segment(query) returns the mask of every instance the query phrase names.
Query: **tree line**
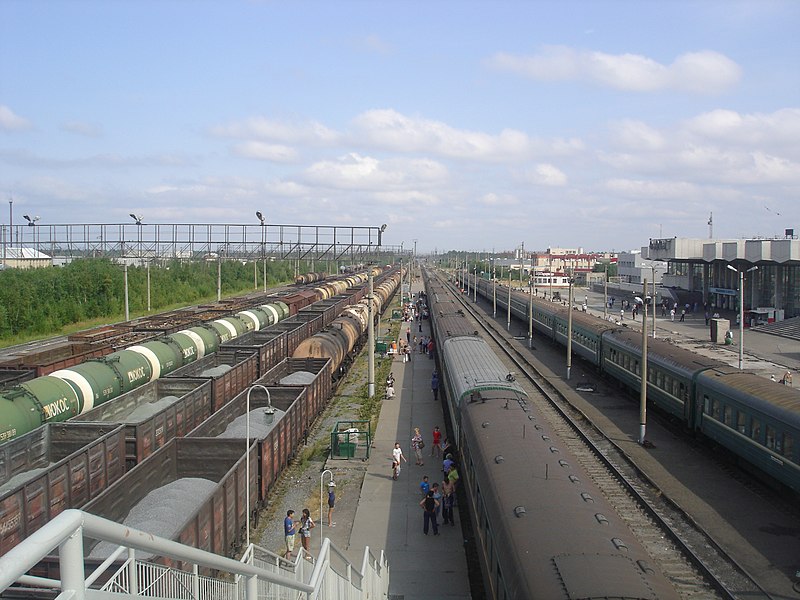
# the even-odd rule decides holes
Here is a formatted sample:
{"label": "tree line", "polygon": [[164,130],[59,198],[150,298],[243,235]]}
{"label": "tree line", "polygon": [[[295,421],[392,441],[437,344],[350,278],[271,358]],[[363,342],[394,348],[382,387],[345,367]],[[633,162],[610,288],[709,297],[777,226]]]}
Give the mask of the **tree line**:
{"label": "tree line", "polygon": [[[101,318],[113,322],[124,320],[124,287],[123,266],[106,259],[80,259],[63,266],[32,269],[7,269],[0,271],[0,342],[57,334],[64,328],[74,324]],[[188,305],[217,299],[217,261],[190,262],[175,260],[162,262],[150,268],[151,313],[171,307]],[[243,263],[239,261],[222,261],[221,266],[221,288],[223,297],[251,291],[257,286],[263,290],[262,263]],[[131,314],[144,314],[147,310],[147,269],[143,266],[128,266],[129,309]],[[268,264],[268,283],[270,287],[292,281],[295,273],[295,261],[278,261]],[[298,268],[300,273],[308,272],[310,265],[301,263]]]}

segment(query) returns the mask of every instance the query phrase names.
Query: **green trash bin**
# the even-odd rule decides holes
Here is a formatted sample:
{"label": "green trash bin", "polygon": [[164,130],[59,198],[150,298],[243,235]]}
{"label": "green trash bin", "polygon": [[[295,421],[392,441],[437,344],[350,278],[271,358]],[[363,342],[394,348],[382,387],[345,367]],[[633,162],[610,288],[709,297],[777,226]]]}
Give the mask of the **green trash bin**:
{"label": "green trash bin", "polygon": [[345,458],[354,458],[356,445],[352,443],[347,442],[343,442],[339,444],[339,456]]}

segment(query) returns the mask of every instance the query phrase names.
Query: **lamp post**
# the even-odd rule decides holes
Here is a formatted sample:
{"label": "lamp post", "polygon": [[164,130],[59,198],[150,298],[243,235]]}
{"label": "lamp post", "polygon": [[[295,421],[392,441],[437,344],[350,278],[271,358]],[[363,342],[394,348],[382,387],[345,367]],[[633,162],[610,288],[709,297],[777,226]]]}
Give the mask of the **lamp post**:
{"label": "lamp post", "polygon": [[[128,215],[134,220],[137,227],[137,254],[140,261],[142,260],[142,234],[143,216],[131,213]],[[148,313],[151,309],[151,298],[150,275],[150,265],[148,260],[146,266],[146,279],[147,309]]]}
{"label": "lamp post", "polygon": [[507,330],[510,331],[511,317],[511,293],[512,277],[511,266],[509,263],[508,282],[508,288],[507,311]]}
{"label": "lamp post", "polygon": [[[654,340],[656,337],[656,312],[655,307],[656,303],[655,274],[655,265],[651,263],[651,264],[642,263],[642,267],[651,269],[652,277],[652,314],[651,318],[652,330],[652,336]],[[642,327],[646,330],[646,309],[643,315],[643,322]],[[647,291],[645,288],[644,294],[646,297]]]}
{"label": "lamp post", "polygon": [[476,304],[477,302],[477,262],[476,265],[473,270],[473,289],[474,295],[473,300]]}
{"label": "lamp post", "polygon": [[568,289],[568,319],[567,342],[567,380],[569,380],[571,371],[572,361],[572,328],[573,290],[573,279],[571,273],[568,279],[569,288]]}
{"label": "lamp post", "polygon": [[265,235],[266,231],[265,226],[265,220],[263,215],[260,211],[256,211],[256,215],[260,222],[261,228],[261,244],[263,267],[263,277],[264,293],[268,292],[267,291],[267,263],[265,251]]}
{"label": "lamp post", "polygon": [[528,320],[528,334],[529,348],[532,348],[533,322],[533,280],[532,275],[529,274],[528,282],[529,284],[529,297]]}
{"label": "lamp post", "polygon": [[643,303],[642,351],[640,395],[640,427],[638,443],[643,446],[645,442],[646,422],[646,407],[647,385],[647,335],[646,326],[648,299],[647,296],[647,280],[643,279]]}
{"label": "lamp post", "polygon": [[493,256],[492,261],[492,274],[493,306],[493,318],[496,318],[497,307],[496,296],[496,257]]}
{"label": "lamp post", "polygon": [[251,477],[250,468],[250,396],[252,391],[257,388],[262,390],[266,393],[268,401],[268,410],[272,411],[271,402],[271,398],[269,390],[263,385],[259,384],[255,384],[249,388],[246,397],[246,491],[246,547],[249,551],[250,541],[250,481]]}
{"label": "lamp post", "polygon": [[[320,509],[319,522],[321,527],[323,523],[323,487],[325,475],[328,474],[330,477],[328,485],[331,486],[331,485],[335,486],[334,478],[333,477],[333,473],[330,469],[326,469],[321,473],[320,478]],[[322,535],[320,535],[320,552],[322,547]],[[328,523],[329,528],[331,523]]]}
{"label": "lamp post", "polygon": [[745,270],[739,270],[729,264],[725,266],[731,271],[738,272],[739,276],[739,341],[738,364],[739,371],[743,370],[743,358],[744,336],[744,274],[759,269],[755,266]]}

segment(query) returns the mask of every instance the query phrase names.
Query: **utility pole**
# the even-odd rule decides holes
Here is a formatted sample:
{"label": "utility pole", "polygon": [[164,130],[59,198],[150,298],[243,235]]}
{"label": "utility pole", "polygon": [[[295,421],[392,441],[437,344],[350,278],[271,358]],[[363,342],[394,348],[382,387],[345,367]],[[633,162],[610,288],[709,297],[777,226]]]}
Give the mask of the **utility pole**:
{"label": "utility pole", "polygon": [[647,279],[645,278],[643,282],[643,315],[642,338],[642,357],[640,373],[641,377],[640,396],[640,419],[639,444],[643,445],[645,441],[646,427],[646,408],[647,386],[647,329],[646,325],[647,317]]}
{"label": "utility pole", "polygon": [[368,397],[372,398],[375,394],[375,342],[374,319],[374,314],[373,276],[371,268],[368,275],[368,314],[369,318],[368,327]]}

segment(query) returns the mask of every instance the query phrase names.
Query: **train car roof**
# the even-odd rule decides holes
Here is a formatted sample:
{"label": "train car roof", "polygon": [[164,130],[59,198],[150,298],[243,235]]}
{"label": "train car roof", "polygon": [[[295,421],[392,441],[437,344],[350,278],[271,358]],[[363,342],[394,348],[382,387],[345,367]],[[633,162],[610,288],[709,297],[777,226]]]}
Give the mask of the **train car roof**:
{"label": "train car roof", "polygon": [[491,391],[500,391],[506,393],[511,397],[528,396],[519,384],[507,378],[509,371],[499,360],[483,340],[477,337],[462,336],[450,338],[444,342],[442,350],[447,367],[448,377],[451,382],[458,401],[468,395],[480,394],[485,399],[499,396],[487,393]]}
{"label": "train car roof", "polygon": [[791,422],[795,428],[800,428],[800,390],[768,380],[761,376],[751,372],[741,371],[732,367],[727,366],[706,371],[698,375],[697,381],[698,385],[708,388],[756,409],[763,413],[779,419]]}
{"label": "train car roof", "polygon": [[[711,368],[720,369],[727,367],[725,363],[710,357],[703,356],[692,351],[675,345],[665,340],[648,337],[648,361],[657,364],[679,369],[689,376],[699,371]],[[620,329],[607,332],[603,335],[604,342],[610,346],[615,345],[633,351],[640,356],[642,349],[642,333],[637,331]]]}

